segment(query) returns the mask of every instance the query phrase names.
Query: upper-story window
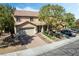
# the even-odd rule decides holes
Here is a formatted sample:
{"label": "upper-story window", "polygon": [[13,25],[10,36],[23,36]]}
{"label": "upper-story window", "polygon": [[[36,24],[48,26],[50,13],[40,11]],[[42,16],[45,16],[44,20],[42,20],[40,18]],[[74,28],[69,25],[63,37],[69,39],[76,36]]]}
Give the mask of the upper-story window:
{"label": "upper-story window", "polygon": [[30,21],[33,21],[33,17],[30,17]]}
{"label": "upper-story window", "polygon": [[20,17],[16,17],[16,21],[18,22],[22,22],[21,21]]}

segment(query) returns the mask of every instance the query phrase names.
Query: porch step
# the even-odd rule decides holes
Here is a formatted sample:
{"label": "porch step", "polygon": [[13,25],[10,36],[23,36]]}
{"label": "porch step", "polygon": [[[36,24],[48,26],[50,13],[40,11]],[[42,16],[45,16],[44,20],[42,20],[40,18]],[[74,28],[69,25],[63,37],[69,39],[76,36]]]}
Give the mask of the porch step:
{"label": "porch step", "polygon": [[48,38],[43,34],[42,33],[38,33],[37,36],[38,36],[43,40],[48,43],[52,43],[52,40]]}

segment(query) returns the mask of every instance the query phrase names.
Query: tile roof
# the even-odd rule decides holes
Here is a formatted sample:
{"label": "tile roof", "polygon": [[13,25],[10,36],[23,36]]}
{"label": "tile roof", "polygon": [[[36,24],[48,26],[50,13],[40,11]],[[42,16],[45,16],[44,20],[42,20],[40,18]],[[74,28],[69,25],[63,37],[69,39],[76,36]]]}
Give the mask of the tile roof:
{"label": "tile roof", "polygon": [[14,16],[29,16],[38,17],[39,12],[27,11],[21,10],[17,10],[14,12]]}

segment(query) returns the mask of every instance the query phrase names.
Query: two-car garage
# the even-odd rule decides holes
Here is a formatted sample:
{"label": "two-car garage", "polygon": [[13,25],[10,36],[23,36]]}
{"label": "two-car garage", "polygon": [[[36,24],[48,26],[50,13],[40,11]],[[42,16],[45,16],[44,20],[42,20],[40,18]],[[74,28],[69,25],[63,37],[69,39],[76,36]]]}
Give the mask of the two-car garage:
{"label": "two-car garage", "polygon": [[35,29],[33,28],[24,28],[20,29],[20,31],[22,34],[31,36],[35,34]]}
{"label": "two-car garage", "polygon": [[31,36],[35,34],[36,32],[36,26],[29,23],[28,23],[24,25],[22,25],[17,27],[17,32],[20,34],[28,35]]}

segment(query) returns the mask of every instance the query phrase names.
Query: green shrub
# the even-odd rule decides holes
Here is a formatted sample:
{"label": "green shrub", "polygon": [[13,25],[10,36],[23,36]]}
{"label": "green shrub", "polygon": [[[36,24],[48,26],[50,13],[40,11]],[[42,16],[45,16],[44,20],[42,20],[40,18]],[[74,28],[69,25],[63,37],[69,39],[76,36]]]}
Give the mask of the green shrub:
{"label": "green shrub", "polygon": [[46,32],[42,33],[51,39],[54,39],[56,37],[49,34],[47,33],[49,32]]}

